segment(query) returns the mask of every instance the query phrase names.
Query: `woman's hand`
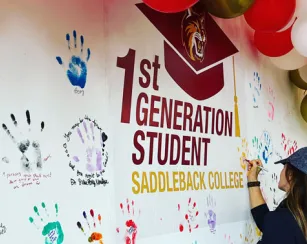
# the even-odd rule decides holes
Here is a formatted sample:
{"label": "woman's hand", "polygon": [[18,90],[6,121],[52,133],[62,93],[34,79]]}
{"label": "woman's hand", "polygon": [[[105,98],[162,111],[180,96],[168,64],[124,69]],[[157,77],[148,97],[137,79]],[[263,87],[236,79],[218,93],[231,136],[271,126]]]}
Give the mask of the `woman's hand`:
{"label": "woman's hand", "polygon": [[248,183],[249,182],[257,181],[258,179],[258,175],[261,170],[257,167],[263,165],[261,161],[262,160],[256,159],[255,160],[251,160],[248,164],[247,171],[248,169],[247,174]]}

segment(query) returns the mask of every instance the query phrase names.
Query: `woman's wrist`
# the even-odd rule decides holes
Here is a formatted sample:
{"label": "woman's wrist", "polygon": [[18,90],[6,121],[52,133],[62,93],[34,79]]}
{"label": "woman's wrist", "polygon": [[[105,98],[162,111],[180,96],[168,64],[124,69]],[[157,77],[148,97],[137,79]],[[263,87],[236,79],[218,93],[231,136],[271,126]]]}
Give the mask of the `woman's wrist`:
{"label": "woman's wrist", "polygon": [[247,180],[249,182],[253,182],[258,181],[258,177],[248,177]]}

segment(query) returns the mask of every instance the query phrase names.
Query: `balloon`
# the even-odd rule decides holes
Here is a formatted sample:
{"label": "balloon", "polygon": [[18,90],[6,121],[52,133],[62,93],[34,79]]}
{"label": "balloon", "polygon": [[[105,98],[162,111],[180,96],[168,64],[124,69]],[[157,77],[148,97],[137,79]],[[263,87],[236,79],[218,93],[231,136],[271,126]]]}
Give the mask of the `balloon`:
{"label": "balloon", "polygon": [[248,9],[244,15],[245,19],[250,26],[255,30],[260,31],[266,31],[275,32],[281,29],[287,25],[293,16],[295,11],[296,5],[296,0],[256,0],[249,10]]}
{"label": "balloon", "polygon": [[267,32],[255,31],[254,35],[254,39],[255,45],[260,52],[267,56],[272,57],[278,57],[284,55],[288,53],[293,49],[293,45],[291,39],[291,31],[292,27],[291,25],[288,29],[282,32]]}
{"label": "balloon", "polygon": [[301,103],[300,110],[302,116],[305,121],[307,122],[307,96],[305,96],[302,101]]}
{"label": "balloon", "polygon": [[293,26],[291,36],[292,42],[295,49],[302,55],[306,57],[307,57],[307,18],[299,18],[295,23]]}
{"label": "balloon", "polygon": [[217,17],[222,18],[228,19],[229,18],[234,18],[239,16],[243,14],[251,7],[255,0],[200,0],[206,7],[207,11],[211,14]]}
{"label": "balloon", "polygon": [[307,66],[305,66],[303,67],[295,70],[289,71],[289,78],[291,82],[299,88],[305,90],[307,90]]}
{"label": "balloon", "polygon": [[197,0],[143,0],[144,3],[153,9],[160,12],[167,13],[174,13],[183,11],[191,7],[199,1]]}
{"label": "balloon", "polygon": [[270,59],[273,64],[279,68],[285,70],[293,70],[298,69],[304,66],[307,62],[306,58],[302,56],[294,49],[293,48],[290,52],[282,56],[278,57],[271,57]]}

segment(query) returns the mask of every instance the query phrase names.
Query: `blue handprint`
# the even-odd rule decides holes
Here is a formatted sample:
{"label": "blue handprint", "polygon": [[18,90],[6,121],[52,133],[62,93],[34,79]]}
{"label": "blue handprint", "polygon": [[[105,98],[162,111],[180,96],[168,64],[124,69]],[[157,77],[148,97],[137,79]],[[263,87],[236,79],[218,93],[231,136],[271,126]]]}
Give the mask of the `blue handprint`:
{"label": "blue handprint", "polygon": [[[83,55],[84,38],[81,34],[80,39],[80,50],[78,54],[75,53],[78,47],[77,44],[77,34],[75,30],[73,32],[73,48],[71,45],[70,39],[71,40],[70,34],[66,34],[66,39],[68,47],[68,48],[73,54],[69,62],[68,67],[65,68],[66,73],[68,78],[70,82],[73,86],[77,86],[83,89],[85,87],[87,76],[87,62],[89,61],[91,53],[90,49],[88,47],[87,51],[85,61]],[[64,66],[64,63],[61,57],[57,56],[56,58],[58,62],[61,66]]]}

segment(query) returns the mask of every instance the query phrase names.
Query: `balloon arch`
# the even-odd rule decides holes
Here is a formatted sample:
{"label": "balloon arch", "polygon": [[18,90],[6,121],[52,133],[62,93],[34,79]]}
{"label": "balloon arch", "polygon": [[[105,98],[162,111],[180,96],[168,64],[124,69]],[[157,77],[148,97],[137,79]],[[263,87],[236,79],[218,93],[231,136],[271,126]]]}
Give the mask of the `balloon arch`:
{"label": "balloon arch", "polygon": [[[292,83],[301,89],[307,90],[307,8],[302,8],[297,6],[296,0],[169,0],[165,1],[157,0],[143,0],[144,3],[157,11],[167,13],[174,13],[184,11],[190,8],[196,4],[201,4],[207,12],[216,17],[226,19],[236,18],[243,15],[247,23],[254,31],[254,45],[262,54],[268,57],[274,65],[281,69],[289,71],[289,78]],[[307,123],[307,94],[301,104],[301,113],[303,118]]]}

